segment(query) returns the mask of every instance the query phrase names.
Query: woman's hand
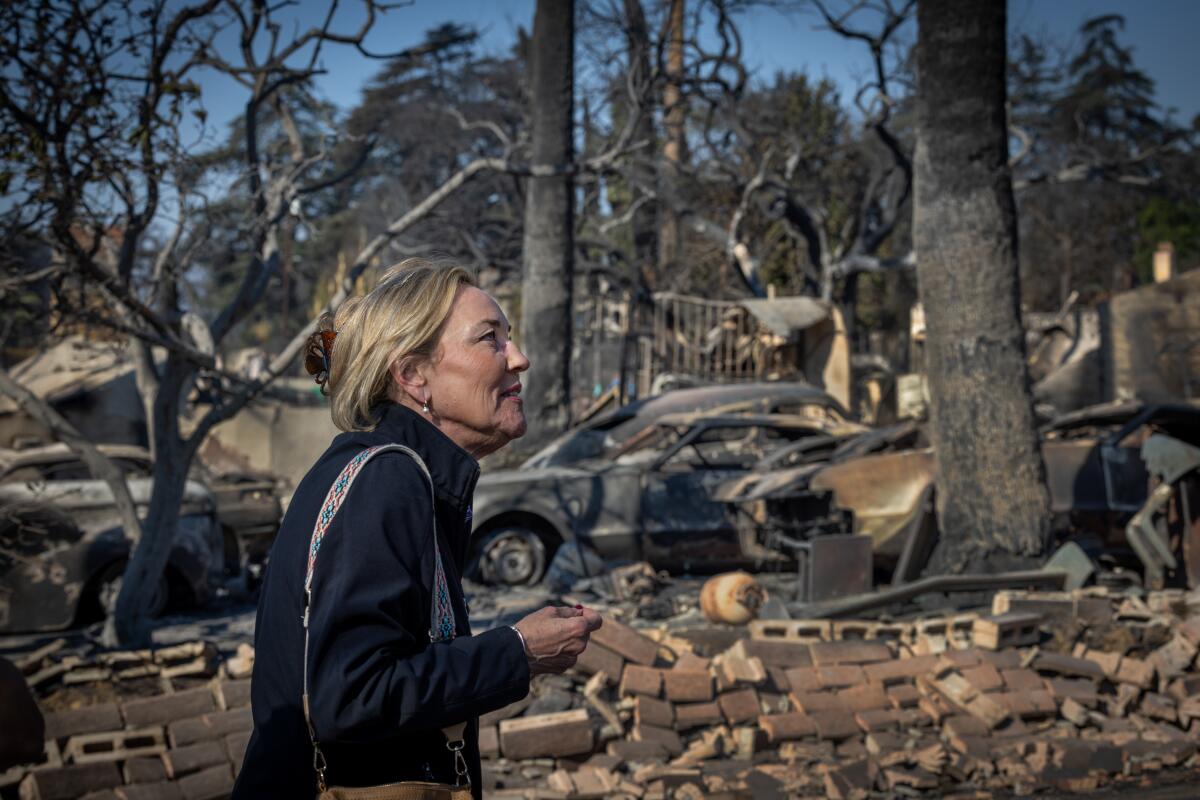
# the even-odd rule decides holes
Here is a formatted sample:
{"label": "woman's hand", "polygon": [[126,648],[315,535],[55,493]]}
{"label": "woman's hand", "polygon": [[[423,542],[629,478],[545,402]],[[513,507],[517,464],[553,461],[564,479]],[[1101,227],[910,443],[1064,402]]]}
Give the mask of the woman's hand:
{"label": "woman's hand", "polygon": [[573,666],[577,658],[587,646],[590,633],[601,627],[602,619],[598,613],[589,609],[561,607],[546,607],[525,617],[514,626],[523,637],[532,674],[560,673]]}

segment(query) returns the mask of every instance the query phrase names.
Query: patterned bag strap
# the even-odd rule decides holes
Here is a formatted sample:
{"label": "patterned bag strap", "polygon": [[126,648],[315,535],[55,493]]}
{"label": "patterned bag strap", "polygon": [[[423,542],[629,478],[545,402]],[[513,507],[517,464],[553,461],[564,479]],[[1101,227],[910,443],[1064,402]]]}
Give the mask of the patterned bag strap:
{"label": "patterned bag strap", "polygon": [[[377,455],[390,451],[400,451],[410,456],[425,476],[430,488],[432,504],[435,500],[433,481],[427,466],[417,453],[407,446],[396,444],[386,444],[365,449],[350,460],[329,489],[316,521],[310,542],[306,576],[304,585],[306,610],[311,603],[311,587],[317,556],[325,535],[348,493],[355,479],[367,462]],[[436,509],[433,514],[434,569],[431,612],[430,641],[435,642],[453,639],[456,635],[456,627],[449,589],[444,570],[436,528]]]}
{"label": "patterned bag strap", "polygon": [[[332,522],[346,498],[355,479],[366,464],[375,456],[388,451],[401,451],[413,459],[429,483],[433,526],[434,569],[429,637],[431,642],[449,641],[456,637],[456,625],[449,587],[446,579],[437,534],[434,484],[428,468],[417,452],[406,446],[395,443],[370,447],[360,452],[350,460],[332,484],[318,514],[310,542],[304,586],[304,611],[302,620],[304,628],[304,652],[302,708],[314,750],[313,766],[318,775],[318,788],[322,792],[326,791],[325,773],[327,765],[311,721],[308,684],[309,623],[312,600],[312,583],[318,552]],[[470,783],[462,750],[465,722],[443,728],[448,748],[454,753],[457,778]]]}

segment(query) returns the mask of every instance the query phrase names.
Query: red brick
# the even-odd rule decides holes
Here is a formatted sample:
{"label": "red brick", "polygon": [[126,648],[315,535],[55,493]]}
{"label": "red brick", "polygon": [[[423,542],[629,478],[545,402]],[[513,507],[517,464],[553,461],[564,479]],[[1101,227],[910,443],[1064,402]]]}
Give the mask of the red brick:
{"label": "red brick", "polygon": [[899,716],[896,709],[873,709],[860,711],[855,714],[856,721],[864,733],[868,733],[891,730],[896,728]]}
{"label": "red brick", "polygon": [[583,653],[579,655],[576,661],[575,668],[589,676],[603,671],[607,676],[611,684],[620,681],[624,665],[624,659],[617,653],[595,642],[589,642]]}
{"label": "red brick", "polygon": [[1177,635],[1166,644],[1160,647],[1150,655],[1150,659],[1155,664],[1158,674],[1167,679],[1173,678],[1189,670],[1196,658],[1197,646],[1183,636]]}
{"label": "red brick", "polygon": [[832,692],[819,692],[798,693],[794,692],[789,695],[792,706],[795,710],[810,715],[817,712],[839,710],[844,710],[845,704]]}
{"label": "red brick", "polygon": [[662,745],[654,742],[643,742],[619,739],[607,742],[606,753],[627,762],[659,761],[666,760],[669,751]]}
{"label": "red brick", "polygon": [[995,699],[1008,709],[1013,716],[1022,719],[1039,719],[1056,715],[1059,707],[1048,690],[1028,690],[1026,691],[1003,692],[992,695]]}
{"label": "red brick", "polygon": [[962,669],[977,666],[982,662],[982,656],[979,650],[973,648],[961,649],[953,649],[943,652],[938,659],[939,665],[938,672],[947,667],[962,670]]}
{"label": "red brick", "polygon": [[902,728],[915,728],[928,727],[934,725],[934,718],[921,709],[915,708],[896,709],[898,725]]}
{"label": "red brick", "polygon": [[695,672],[675,669],[663,670],[664,693],[667,699],[673,702],[707,702],[712,700],[714,695],[712,676],[707,672]]}
{"label": "red brick", "polygon": [[989,664],[982,664],[972,667],[964,668],[961,673],[966,681],[979,692],[988,692],[1003,689],[1005,685],[999,671]]}
{"label": "red brick", "polygon": [[1120,653],[1109,652],[1084,648],[1081,656],[1077,653],[1081,657],[1096,663],[1107,677],[1111,678],[1115,678],[1119,670],[1120,661],[1122,657]]}
{"label": "red brick", "polygon": [[115,787],[121,785],[121,776],[113,762],[97,762],[35,771],[28,774],[22,781],[20,787],[20,797],[25,798],[35,798],[39,800],[73,800],[92,790]]}
{"label": "red brick", "polygon": [[227,679],[218,681],[215,685],[215,694],[219,709],[226,710],[247,706],[251,705],[251,678],[242,679]]}
{"label": "red brick", "polygon": [[853,687],[866,683],[866,679],[861,667],[854,665],[839,665],[835,666],[816,666],[818,680],[822,689]]}
{"label": "red brick", "polygon": [[792,692],[807,692],[818,691],[823,688],[816,667],[798,667],[787,670],[785,674],[787,685]]}
{"label": "red brick", "polygon": [[640,725],[645,724],[668,728],[673,726],[675,722],[675,711],[672,703],[645,695],[635,696],[634,705],[634,723]]}
{"label": "red brick", "polygon": [[837,700],[843,703],[845,709],[853,712],[883,709],[889,708],[891,704],[887,693],[881,685],[868,683],[855,686],[838,692]]}
{"label": "red brick", "polygon": [[917,707],[922,695],[915,686],[908,684],[903,684],[889,687],[886,691],[892,706],[898,709]]}
{"label": "red brick", "polygon": [[891,660],[863,665],[862,669],[868,681],[882,683],[887,686],[895,683],[908,681],[931,672],[935,668],[939,657],[930,655]]}
{"label": "red brick", "polygon": [[836,741],[853,737],[859,735],[861,732],[853,714],[842,711],[826,711],[811,715],[812,721],[816,725],[818,738]]}
{"label": "red brick", "polygon": [[1200,675],[1191,675],[1177,679],[1171,683],[1169,691],[1173,696],[1180,700],[1189,697],[1200,695]]}
{"label": "red brick", "polygon": [[894,657],[888,646],[879,642],[851,641],[817,642],[810,644],[813,663],[819,665],[862,664],[889,661]]}
{"label": "red brick", "polygon": [[232,763],[235,775],[240,773],[251,734],[251,732],[245,731],[228,734],[223,738],[224,745]]}
{"label": "red brick", "polygon": [[986,723],[972,716],[963,714],[956,714],[948,717],[942,722],[942,729],[945,734],[958,737],[987,737],[990,733],[990,728]]}
{"label": "red brick", "polygon": [[1022,664],[1022,657],[1021,652],[1013,648],[1005,648],[997,651],[979,650],[983,662],[990,664],[999,670],[1012,669],[1020,668]]}
{"label": "red brick", "polygon": [[643,665],[653,665],[657,659],[658,645],[654,641],[644,636],[634,629],[610,617],[605,617],[601,627],[590,635],[590,642],[597,643],[630,661]]}
{"label": "red brick", "polygon": [[1019,668],[1015,669],[1006,669],[999,671],[1007,689],[1011,691],[1017,691],[1046,690],[1045,681],[1037,673],[1030,669]]}
{"label": "red brick", "polygon": [[755,720],[761,713],[758,695],[756,691],[752,689],[741,690],[723,693],[718,698],[718,702],[726,721],[732,725]]}
{"label": "red brick", "polygon": [[1116,678],[1119,682],[1132,684],[1143,689],[1152,688],[1156,670],[1152,662],[1127,656],[1122,659]]}
{"label": "red brick", "polygon": [[791,690],[791,686],[786,674],[786,670],[780,667],[767,667],[768,682],[763,688],[767,691],[773,691],[777,693],[785,693]]}
{"label": "red brick", "polygon": [[[154,783],[144,783],[128,785],[115,790],[112,796],[118,800],[184,800],[183,790],[177,782],[161,781]],[[90,794],[80,800],[95,797]]]}
{"label": "red brick", "polygon": [[145,756],[126,759],[122,770],[124,778],[126,784],[145,783],[157,783],[167,779],[166,769],[160,756]]}
{"label": "red brick", "polygon": [[635,725],[632,731],[631,736],[634,742],[650,743],[661,747],[671,756],[679,756],[683,751],[683,746],[678,734],[674,730],[647,725]]}
{"label": "red brick", "polygon": [[502,721],[499,726],[501,749],[506,758],[515,759],[543,757],[559,757],[591,752],[593,745],[593,732],[585,709],[524,717]]}
{"label": "red brick", "polygon": [[758,718],[758,724],[767,734],[769,741],[773,743],[816,735],[816,726],[814,722],[809,716],[802,713],[793,712],[783,714],[763,715]]}
{"label": "red brick", "polygon": [[749,639],[743,640],[743,649],[746,656],[760,659],[766,668],[775,667],[786,669],[803,666],[811,666],[813,662],[809,645],[804,643]]}
{"label": "red brick", "polygon": [[760,659],[744,655],[744,649],[736,647],[732,647],[720,656],[720,666],[717,673],[724,678],[726,682],[733,686],[747,684],[756,686],[764,684],[768,679],[767,669]]}
{"label": "red brick", "polygon": [[680,730],[686,730],[694,727],[715,725],[720,724],[723,720],[721,709],[717,702],[705,702],[703,703],[688,703],[678,704],[675,708],[675,729]]}
{"label": "red brick", "polygon": [[104,703],[81,708],[45,713],[45,739],[64,739],[75,735],[119,730],[125,726],[116,703]]}
{"label": "red brick", "polygon": [[868,795],[874,787],[875,779],[874,767],[867,758],[838,767],[826,769],[824,776],[824,788],[826,797],[832,800],[860,800]]}
{"label": "red brick", "polygon": [[500,752],[498,726],[494,725],[480,726],[478,740],[480,754],[482,758],[495,758],[499,756]]}
{"label": "red brick", "polygon": [[624,668],[618,691],[621,696],[641,694],[657,697],[661,694],[662,686],[662,670],[634,664],[627,664]]}
{"label": "red brick", "polygon": [[1151,692],[1147,692],[1143,697],[1139,708],[1142,714],[1148,717],[1174,723],[1179,718],[1174,700],[1166,696]]}
{"label": "red brick", "polygon": [[123,716],[128,727],[135,728],[164,724],[171,721],[196,716],[216,710],[216,705],[212,689],[207,686],[164,695],[126,701],[121,707]]}
{"label": "red brick", "polygon": [[202,741],[190,745],[174,748],[163,754],[162,758],[169,778],[176,779],[186,774],[227,762],[228,758],[224,749],[218,741]]}
{"label": "red brick", "polygon": [[178,783],[186,800],[216,800],[227,796],[232,792],[234,781],[230,765],[226,763],[208,768],[184,777]]}
{"label": "red brick", "polygon": [[1099,680],[1104,678],[1105,674],[1100,665],[1093,661],[1063,654],[1043,651],[1038,653],[1032,665],[1034,669],[1040,672],[1048,672],[1060,675],[1081,677]]}
{"label": "red brick", "polygon": [[229,733],[253,729],[253,718],[249,707],[241,707],[225,711],[214,712],[200,716],[173,722],[168,725],[168,739],[173,747],[180,747],[200,741],[218,739]]}
{"label": "red brick", "polygon": [[1046,680],[1048,691],[1060,701],[1068,697],[1089,708],[1095,708],[1100,701],[1095,683],[1087,679],[1074,679],[1061,678]]}
{"label": "red brick", "polygon": [[671,666],[672,669],[696,672],[708,672],[711,665],[710,659],[699,656],[692,652],[685,651],[678,655]]}

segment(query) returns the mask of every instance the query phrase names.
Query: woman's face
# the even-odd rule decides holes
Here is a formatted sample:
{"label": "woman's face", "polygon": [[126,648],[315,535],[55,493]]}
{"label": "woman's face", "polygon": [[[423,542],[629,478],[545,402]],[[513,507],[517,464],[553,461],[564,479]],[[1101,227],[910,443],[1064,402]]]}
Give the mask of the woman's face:
{"label": "woman's face", "polygon": [[424,390],[431,412],[427,417],[454,441],[477,458],[493,452],[527,431],[519,375],[529,367],[529,361],[509,337],[511,326],[495,300],[477,287],[463,286],[458,292],[432,360],[419,369],[425,380]]}

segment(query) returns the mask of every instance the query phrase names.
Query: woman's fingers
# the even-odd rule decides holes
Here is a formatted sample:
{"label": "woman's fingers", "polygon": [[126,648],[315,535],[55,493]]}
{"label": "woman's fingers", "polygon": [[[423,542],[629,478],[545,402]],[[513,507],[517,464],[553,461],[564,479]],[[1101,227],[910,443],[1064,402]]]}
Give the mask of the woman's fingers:
{"label": "woman's fingers", "polygon": [[584,652],[589,641],[590,633],[601,626],[603,620],[598,613],[589,609],[558,606],[544,608],[527,616],[515,625],[524,637],[530,660],[535,672],[561,672],[574,665],[578,656]]}

